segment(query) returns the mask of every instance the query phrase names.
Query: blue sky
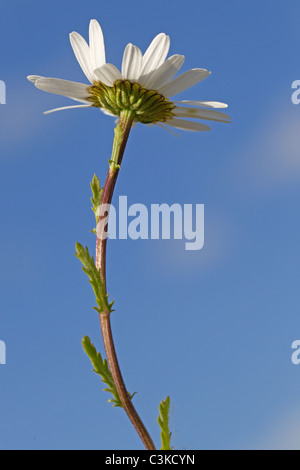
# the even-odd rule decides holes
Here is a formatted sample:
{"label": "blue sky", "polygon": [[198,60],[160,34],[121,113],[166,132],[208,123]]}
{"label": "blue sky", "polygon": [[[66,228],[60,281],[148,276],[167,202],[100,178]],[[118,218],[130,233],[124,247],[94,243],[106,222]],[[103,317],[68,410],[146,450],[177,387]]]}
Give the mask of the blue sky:
{"label": "blue sky", "polygon": [[84,76],[71,50],[68,34],[74,30],[87,37],[89,19],[98,18],[104,31],[108,60],[120,67],[124,47],[130,41],[144,50],[155,35],[163,31],[171,35],[171,52],[187,56],[183,71],[199,66],[213,71],[211,77],[182,94],[180,98],[227,101],[232,125],[212,123],[212,133],[181,133],[178,139],[162,129],[137,125],[130,137],[115,195],[127,195],[129,203],[205,203],[205,247],[199,252],[186,252],[181,241],[110,240],[108,252],[108,289],[116,308],[112,320],[121,366],[129,390],[138,392],[133,401],[159,446],[159,430],[156,422],[159,402],[170,394],[173,446],[177,449],[207,449],[300,448],[300,368],[291,364],[291,342],[300,338],[299,249],[300,107],[291,103],[291,83],[300,78],[300,64],[298,51],[300,3],[296,1],[192,1],[112,2],[65,0],[52,2],[0,0],[0,77],[7,85],[7,105],[0,105],[1,312],[0,339],[7,344],[7,365],[0,365],[0,448],[5,449],[143,449],[122,410],[112,409],[81,347],[82,336],[89,335],[103,354],[103,347],[92,291],[74,254],[76,240],[94,249],[89,183],[95,171],[103,184],[112,144],[114,121],[94,109],[67,111],[47,116],[41,114],[48,109],[69,104],[69,99],[37,91],[25,78],[31,73],[85,82]]}

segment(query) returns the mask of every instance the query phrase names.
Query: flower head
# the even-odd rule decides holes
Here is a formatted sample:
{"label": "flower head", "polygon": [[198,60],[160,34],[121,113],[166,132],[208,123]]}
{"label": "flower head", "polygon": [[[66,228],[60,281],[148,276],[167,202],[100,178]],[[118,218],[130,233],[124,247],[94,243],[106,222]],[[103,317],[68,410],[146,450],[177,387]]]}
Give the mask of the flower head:
{"label": "flower head", "polygon": [[53,78],[49,78],[33,75],[27,77],[37,88],[52,93],[68,97],[83,104],[73,106],[69,106],[48,111],[47,113],[70,108],[91,107],[98,107],[106,114],[119,117],[123,110],[130,111],[134,121],[150,125],[155,124],[163,127],[168,126],[186,130],[197,131],[211,130],[208,126],[196,121],[188,120],[192,118],[224,122],[229,122],[229,116],[213,108],[227,108],[226,104],[213,101],[171,101],[170,98],[193,86],[209,76],[211,72],[201,68],[192,69],[174,78],[184,63],[184,56],[176,54],[167,59],[170,46],[170,37],[163,33],[157,35],[143,55],[140,49],[132,44],[127,45],[124,52],[121,71],[112,64],[106,62],[105,50],[103,34],[99,23],[95,20],[91,20],[89,31],[89,46],[82,36],[75,32],[70,33],[71,44],[76,57],[83,71],[91,85]]}

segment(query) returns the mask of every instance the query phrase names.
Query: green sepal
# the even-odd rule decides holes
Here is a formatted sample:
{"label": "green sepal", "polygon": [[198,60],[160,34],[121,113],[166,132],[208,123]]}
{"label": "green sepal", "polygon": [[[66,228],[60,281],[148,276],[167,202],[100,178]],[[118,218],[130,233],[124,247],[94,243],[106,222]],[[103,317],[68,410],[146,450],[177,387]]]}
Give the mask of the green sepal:
{"label": "green sepal", "polygon": [[170,401],[170,397],[168,397],[163,401],[161,402],[159,406],[159,410],[158,423],[161,429],[161,450],[172,450],[171,443],[171,433],[169,429],[169,415]]}
{"label": "green sepal", "polygon": [[111,313],[112,311],[113,302],[109,303],[108,300],[108,294],[106,294],[104,283],[102,281],[100,276],[100,272],[95,265],[94,258],[90,255],[87,247],[84,248],[80,243],[76,243],[76,255],[81,262],[83,266],[83,271],[88,275],[89,279],[94,291],[98,307],[94,307],[100,314],[105,313]]}
{"label": "green sepal", "polygon": [[[91,341],[89,337],[85,336],[82,341],[83,348],[90,359],[94,368],[93,371],[101,377],[103,383],[107,385],[107,388],[102,389],[112,394],[114,398],[109,399],[108,402],[112,404],[113,407],[123,407],[116,389],[114,383],[108,364],[107,360],[102,358],[101,354],[97,351],[95,347]],[[128,394],[129,398],[132,399],[135,394]]]}

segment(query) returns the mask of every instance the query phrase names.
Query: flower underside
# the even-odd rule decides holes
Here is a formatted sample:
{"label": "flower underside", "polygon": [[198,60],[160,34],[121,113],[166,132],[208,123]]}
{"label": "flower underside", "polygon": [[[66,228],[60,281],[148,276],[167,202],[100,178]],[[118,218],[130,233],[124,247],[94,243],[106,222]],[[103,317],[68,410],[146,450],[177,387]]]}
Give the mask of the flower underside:
{"label": "flower underside", "polygon": [[91,95],[88,99],[92,102],[95,107],[99,107],[106,110],[116,116],[120,116],[120,113],[125,110],[132,112],[134,121],[149,124],[159,122],[164,122],[174,116],[173,109],[176,107],[175,104],[155,90],[150,90],[143,87],[138,83],[127,80],[117,80],[111,88],[100,81],[94,83],[90,88]]}

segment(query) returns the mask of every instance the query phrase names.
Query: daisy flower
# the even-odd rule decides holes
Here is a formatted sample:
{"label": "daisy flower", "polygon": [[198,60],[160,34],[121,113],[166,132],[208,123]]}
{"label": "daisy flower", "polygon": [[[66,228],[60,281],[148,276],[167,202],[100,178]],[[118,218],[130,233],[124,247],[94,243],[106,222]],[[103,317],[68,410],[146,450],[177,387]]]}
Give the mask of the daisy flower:
{"label": "daisy flower", "polygon": [[185,56],[176,54],[167,58],[170,46],[170,37],[163,33],[158,34],[153,40],[144,55],[138,47],[132,44],[126,46],[123,56],[121,71],[112,64],[106,62],[105,48],[103,34],[99,23],[95,20],[91,20],[89,30],[89,46],[82,36],[75,32],[70,33],[70,40],[75,55],[83,71],[91,85],[54,78],[50,78],[34,75],[28,76],[28,80],[32,82],[36,87],[44,91],[68,97],[80,103],[74,106],[68,106],[51,110],[46,113],[73,108],[98,107],[106,114],[118,117],[126,110],[131,112],[134,121],[149,125],[156,125],[192,131],[207,131],[211,128],[198,121],[193,121],[189,118],[223,122],[231,122],[228,115],[215,109],[228,108],[226,104],[214,101],[173,101],[172,97],[199,83],[211,74],[208,70],[200,68],[191,69],[174,78],[183,65]]}

